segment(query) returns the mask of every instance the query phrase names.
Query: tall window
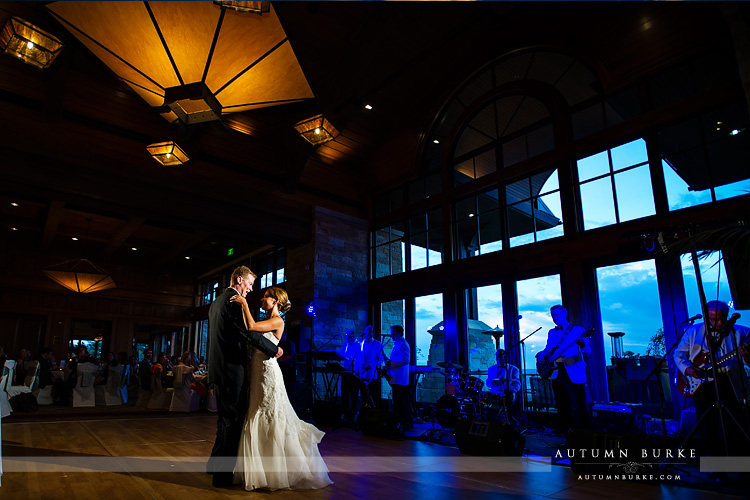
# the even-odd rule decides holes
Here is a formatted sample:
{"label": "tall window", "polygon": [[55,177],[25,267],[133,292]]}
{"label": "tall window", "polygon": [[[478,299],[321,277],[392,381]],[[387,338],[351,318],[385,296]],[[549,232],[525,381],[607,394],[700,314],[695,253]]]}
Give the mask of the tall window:
{"label": "tall window", "polygon": [[579,160],[577,163],[584,223],[584,229],[588,230],[655,214],[654,202],[645,141],[639,139]]}
{"label": "tall window", "polygon": [[259,285],[261,289],[281,284],[286,281],[285,273],[286,259],[286,250],[282,248],[272,251],[272,252],[257,259],[255,264],[258,277]]}
{"label": "tall window", "polygon": [[405,259],[405,245],[404,241],[405,231],[405,222],[401,221],[374,231],[371,236],[372,238],[371,244],[373,259],[373,277],[377,278],[403,272],[406,264]]}
{"label": "tall window", "polygon": [[[503,315],[502,308],[502,294],[501,285],[492,285],[465,290],[468,333],[468,350],[469,354],[468,367],[470,372],[486,372],[487,368],[496,363],[495,351],[498,346],[497,340],[502,344]],[[484,383],[486,377],[482,375],[481,379]]]}
{"label": "tall window", "polygon": [[[664,332],[661,314],[655,264],[653,259],[631,263],[597,268],[596,272],[603,331],[604,349],[608,364],[606,368],[609,397],[610,401],[617,401],[642,404],[645,411],[651,414],[659,410],[661,399],[668,403],[671,399],[669,376],[666,363],[660,361],[665,352]],[[656,364],[660,362],[659,379],[651,373],[656,369]],[[666,404],[666,411],[671,412],[671,404]]]}
{"label": "tall window", "polygon": [[[404,326],[405,322],[405,305],[404,300],[397,300],[388,302],[381,303],[381,312],[380,337],[383,344],[383,350],[387,358],[390,358],[394,345],[394,340],[390,335],[390,327],[396,325]],[[381,397],[388,398],[392,396],[392,389],[389,383],[386,382],[381,384]],[[414,342],[406,338],[413,352],[415,348],[413,346]]]}
{"label": "tall window", "polygon": [[210,305],[215,299],[217,295],[219,288],[219,282],[220,278],[218,273],[210,278],[206,281],[200,284],[200,294],[201,300],[200,305]]}
{"label": "tall window", "polygon": [[679,123],[661,130],[658,135],[659,146],[667,190],[669,209],[674,210],[750,193],[750,173],[747,166],[750,161],[749,143],[750,123],[746,106],[739,102],[731,105]]}
{"label": "tall window", "polygon": [[563,235],[562,216],[558,175],[557,169],[551,169],[510,184],[505,187],[507,208],[508,229],[511,247],[527,244]]}
{"label": "tall window", "polygon": [[556,274],[518,281],[516,284],[519,318],[519,334],[522,339],[539,328],[542,328],[527,339],[522,346],[522,358],[524,365],[520,369],[530,373],[536,373],[536,353],[544,349],[546,345],[548,329],[555,327],[550,317],[550,308],[554,305],[562,303],[561,295],[560,276]]}
{"label": "tall window", "polygon": [[[417,365],[428,365],[437,368],[437,363],[445,361],[444,350],[444,332],[442,294],[415,297],[415,337],[413,349],[417,351]],[[445,378],[438,373],[425,373],[417,383],[416,400],[434,403],[440,396],[445,394]]]}
{"label": "tall window", "polygon": [[494,189],[456,202],[455,207],[455,222],[456,248],[458,258],[464,258],[492,252],[502,249],[502,242],[503,238],[498,195],[498,190]]}
{"label": "tall window", "polygon": [[[743,310],[731,293],[727,273],[727,267],[720,251],[698,257],[698,262],[706,301],[719,300],[727,303],[730,308],[730,315],[734,310],[742,315],[736,324],[750,327],[750,310]],[[693,316],[702,313],[695,271],[691,254],[681,256],[683,278],[688,308],[688,315]],[[741,280],[739,275],[736,279]]]}
{"label": "tall window", "polygon": [[412,270],[438,265],[442,263],[443,246],[442,227],[442,212],[439,208],[427,213],[418,215],[410,219],[409,224],[410,268]]}

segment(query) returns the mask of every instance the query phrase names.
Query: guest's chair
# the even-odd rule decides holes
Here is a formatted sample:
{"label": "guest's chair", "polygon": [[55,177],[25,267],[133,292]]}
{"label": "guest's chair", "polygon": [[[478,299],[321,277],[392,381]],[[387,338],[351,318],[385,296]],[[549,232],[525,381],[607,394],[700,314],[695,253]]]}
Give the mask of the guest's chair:
{"label": "guest's chair", "polygon": [[193,377],[193,368],[185,365],[179,365],[174,368],[175,377],[174,384],[174,395],[171,402],[170,411],[183,412],[188,412],[197,411],[200,406],[200,395],[192,389],[190,383]]}
{"label": "guest's chair", "polygon": [[78,363],[76,370],[77,374],[76,386],[73,391],[73,407],[91,407],[95,406],[95,388],[94,383],[98,370],[98,365],[91,363]]}

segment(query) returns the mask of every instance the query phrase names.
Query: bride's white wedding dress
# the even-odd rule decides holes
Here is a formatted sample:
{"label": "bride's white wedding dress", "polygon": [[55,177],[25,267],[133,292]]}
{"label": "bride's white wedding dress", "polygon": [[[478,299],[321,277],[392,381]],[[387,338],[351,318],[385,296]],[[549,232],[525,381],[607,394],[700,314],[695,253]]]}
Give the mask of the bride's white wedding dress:
{"label": "bride's white wedding dress", "polygon": [[[250,379],[249,406],[242,433],[235,470],[235,483],[244,483],[246,491],[261,488],[272,490],[289,488],[300,489],[321,488],[333,483],[328,476],[328,469],[319,453],[318,446],[325,434],[314,426],[299,419],[288,398],[280,368],[275,357],[271,358],[254,349],[250,365]],[[269,332],[263,335],[275,343],[279,342],[273,334]]]}

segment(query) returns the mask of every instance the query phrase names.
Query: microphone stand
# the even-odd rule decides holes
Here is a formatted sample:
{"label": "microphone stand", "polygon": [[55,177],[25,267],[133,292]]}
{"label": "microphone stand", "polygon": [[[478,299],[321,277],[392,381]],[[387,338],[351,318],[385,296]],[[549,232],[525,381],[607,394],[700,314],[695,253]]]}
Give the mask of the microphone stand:
{"label": "microphone stand", "polygon": [[[523,397],[522,406],[525,410],[526,402],[526,377],[527,369],[526,371],[525,352],[525,346],[524,341],[542,329],[541,325],[535,330],[521,339],[519,341],[508,348],[508,351],[513,351],[511,350],[520,345],[522,346],[522,353],[521,360],[522,364],[521,383],[521,390]],[[526,421],[528,424],[528,415]]]}

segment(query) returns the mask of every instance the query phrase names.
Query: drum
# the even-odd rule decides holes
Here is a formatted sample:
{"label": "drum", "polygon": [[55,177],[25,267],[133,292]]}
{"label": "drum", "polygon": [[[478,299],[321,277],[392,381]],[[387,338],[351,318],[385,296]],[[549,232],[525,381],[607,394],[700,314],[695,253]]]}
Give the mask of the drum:
{"label": "drum", "polygon": [[460,411],[460,406],[457,398],[451,395],[444,395],[437,400],[436,419],[439,425],[443,428],[453,429],[459,417]]}
{"label": "drum", "polygon": [[467,376],[463,375],[459,381],[459,385],[460,393],[465,395],[474,396],[479,396],[484,386],[484,382],[480,378],[473,376]]}

